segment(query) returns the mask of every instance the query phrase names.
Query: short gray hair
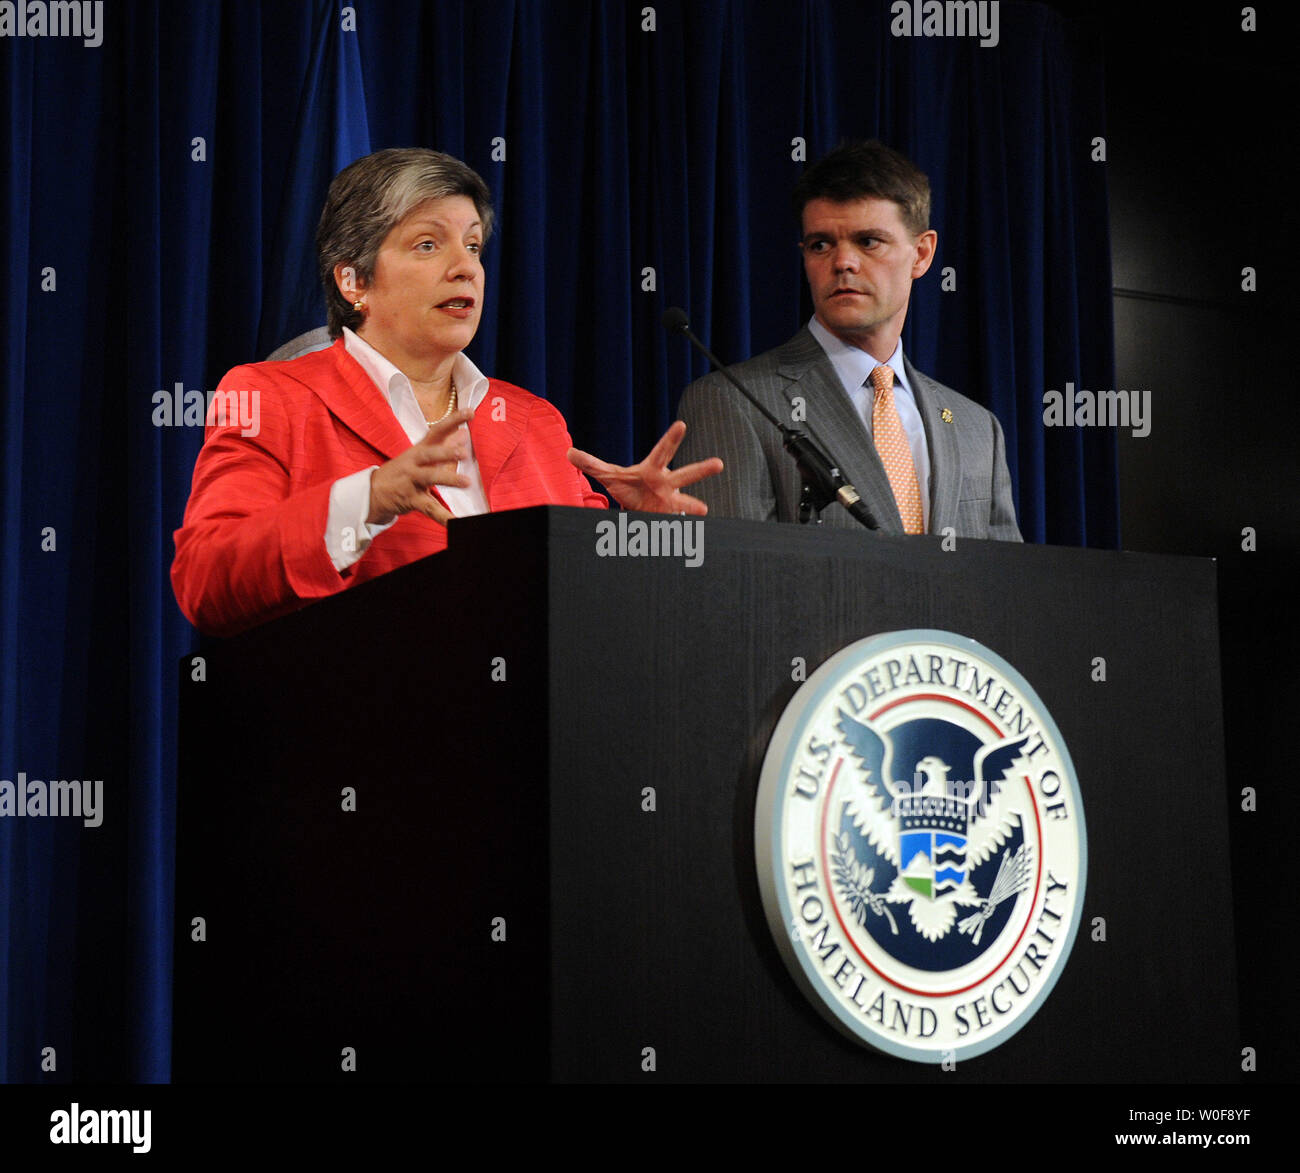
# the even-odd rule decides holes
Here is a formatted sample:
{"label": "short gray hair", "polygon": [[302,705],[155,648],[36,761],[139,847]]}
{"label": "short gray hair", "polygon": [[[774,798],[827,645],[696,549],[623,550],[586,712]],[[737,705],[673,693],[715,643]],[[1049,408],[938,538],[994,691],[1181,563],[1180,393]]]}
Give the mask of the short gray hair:
{"label": "short gray hair", "polygon": [[493,226],[493,210],[487,185],[471,167],[450,155],[423,148],[397,148],[378,151],[352,162],[335,177],[329,189],[316,234],[320,278],[325,294],[330,338],[338,338],[344,326],[357,329],[365,318],[338,289],[333,273],[337,264],[352,266],[357,276],[368,283],[372,278],[377,255],[386,235],[412,211],[425,201],[460,195],[473,201],[483,227],[483,243],[487,242]]}

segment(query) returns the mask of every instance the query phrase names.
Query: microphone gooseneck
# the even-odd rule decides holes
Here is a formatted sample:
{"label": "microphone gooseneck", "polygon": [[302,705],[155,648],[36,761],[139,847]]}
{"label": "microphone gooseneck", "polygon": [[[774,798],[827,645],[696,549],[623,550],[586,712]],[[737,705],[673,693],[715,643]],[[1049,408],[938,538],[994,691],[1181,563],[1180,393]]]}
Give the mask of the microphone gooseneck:
{"label": "microphone gooseneck", "polygon": [[813,513],[818,514],[833,501],[839,501],[850,514],[869,530],[878,531],[879,526],[855,488],[845,480],[837,463],[804,431],[786,425],[767,409],[691,330],[688,316],[682,308],[674,306],[664,311],[662,323],[669,332],[682,334],[709,361],[710,365],[735,386],[741,393],[782,435],[783,445],[795,460],[799,468],[803,485],[800,507],[800,521],[809,521]]}

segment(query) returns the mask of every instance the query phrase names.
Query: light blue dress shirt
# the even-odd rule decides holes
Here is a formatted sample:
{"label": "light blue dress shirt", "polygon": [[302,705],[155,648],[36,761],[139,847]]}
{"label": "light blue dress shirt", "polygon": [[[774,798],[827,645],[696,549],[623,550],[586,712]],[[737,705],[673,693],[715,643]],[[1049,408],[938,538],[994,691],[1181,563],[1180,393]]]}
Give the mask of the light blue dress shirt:
{"label": "light blue dress shirt", "polygon": [[[846,392],[863,422],[869,436],[873,433],[872,421],[874,390],[870,384],[871,371],[881,363],[865,350],[848,344],[829,332],[814,315],[807,326],[829,358]],[[907,438],[916,471],[921,497],[925,530],[929,533],[930,517],[930,462],[924,424],[905,370],[901,339],[886,364],[894,371],[894,396],[902,427]]]}

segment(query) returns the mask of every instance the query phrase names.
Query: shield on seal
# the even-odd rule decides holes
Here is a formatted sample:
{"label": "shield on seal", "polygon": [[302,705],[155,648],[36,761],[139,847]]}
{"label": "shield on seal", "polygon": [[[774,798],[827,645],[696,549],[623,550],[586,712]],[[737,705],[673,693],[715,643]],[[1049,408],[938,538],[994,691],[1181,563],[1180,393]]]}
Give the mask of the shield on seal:
{"label": "shield on seal", "polygon": [[966,878],[966,853],[967,839],[965,835],[925,828],[900,832],[900,859],[903,863],[901,878],[912,889],[931,900],[958,889]]}

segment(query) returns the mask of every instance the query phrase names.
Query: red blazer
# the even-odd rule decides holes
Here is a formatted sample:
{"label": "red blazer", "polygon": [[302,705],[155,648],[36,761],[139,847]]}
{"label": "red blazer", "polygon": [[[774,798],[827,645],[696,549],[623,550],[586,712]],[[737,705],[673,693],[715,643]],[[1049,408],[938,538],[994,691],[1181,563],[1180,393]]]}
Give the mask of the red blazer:
{"label": "red blazer", "polygon": [[[362,557],[341,575],[329,557],[324,541],[331,483],[343,476],[397,456],[412,445],[385,398],[339,340],[331,347],[288,362],[264,362],[237,367],[226,375],[217,390],[246,396],[246,409],[256,410],[258,434],[243,436],[235,410],[226,426],[207,425],[182,526],[175,534],[176,554],[170,576],[180,609],[196,627],[208,634],[230,635],[446,548],[446,528],[421,514],[407,513],[374,539]],[[498,511],[548,504],[608,508],[608,502],[565,457],[571,442],[562,414],[548,402],[510,384],[489,379],[490,388],[469,427],[489,508]]]}

